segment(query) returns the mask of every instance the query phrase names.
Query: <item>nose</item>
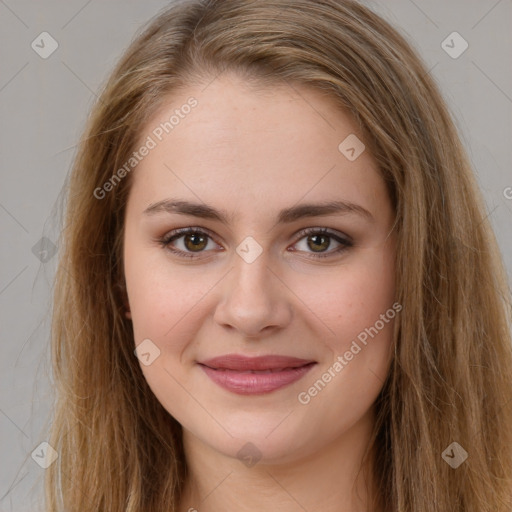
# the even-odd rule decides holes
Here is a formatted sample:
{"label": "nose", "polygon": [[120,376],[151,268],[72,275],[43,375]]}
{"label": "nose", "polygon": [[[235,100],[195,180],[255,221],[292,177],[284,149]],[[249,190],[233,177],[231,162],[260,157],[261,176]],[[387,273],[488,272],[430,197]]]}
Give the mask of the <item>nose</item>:
{"label": "nose", "polygon": [[225,328],[238,331],[240,335],[246,338],[256,338],[284,328],[290,323],[292,316],[292,305],[290,301],[290,294],[292,293],[278,276],[275,270],[270,268],[266,250],[255,261],[249,263],[235,254],[234,263],[235,267],[226,277],[221,287],[222,298],[217,305],[214,317],[215,322]]}

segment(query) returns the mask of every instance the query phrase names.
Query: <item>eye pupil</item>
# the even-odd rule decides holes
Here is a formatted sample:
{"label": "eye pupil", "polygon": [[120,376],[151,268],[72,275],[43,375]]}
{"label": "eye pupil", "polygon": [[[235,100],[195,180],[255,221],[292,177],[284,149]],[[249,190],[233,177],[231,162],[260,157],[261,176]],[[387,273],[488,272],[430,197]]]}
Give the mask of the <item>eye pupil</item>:
{"label": "eye pupil", "polygon": [[[312,235],[307,239],[310,240],[314,240],[313,244],[317,244],[324,245],[323,249],[327,249],[330,245],[329,241],[329,237],[324,235]],[[318,245],[314,246],[310,245],[308,240],[308,246],[313,250],[317,249]],[[320,239],[323,239],[324,243],[319,242]]]}
{"label": "eye pupil", "polygon": [[[191,234],[187,234],[185,237],[185,245],[186,245],[188,249],[203,249],[206,245],[206,237],[197,233],[193,233]],[[189,242],[191,242],[192,246],[189,246]]]}

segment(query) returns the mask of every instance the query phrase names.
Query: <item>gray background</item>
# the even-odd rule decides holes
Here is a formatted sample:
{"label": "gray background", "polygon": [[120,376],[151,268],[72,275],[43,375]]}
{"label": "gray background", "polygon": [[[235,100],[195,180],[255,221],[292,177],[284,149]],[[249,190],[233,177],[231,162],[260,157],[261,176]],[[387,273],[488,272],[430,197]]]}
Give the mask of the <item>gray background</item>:
{"label": "gray background", "polygon": [[[1,354],[0,363],[0,512],[40,510],[43,470],[30,455],[45,439],[44,427],[52,402],[50,360],[48,351],[52,285],[57,259],[51,257],[51,243],[58,239],[60,195],[76,150],[76,144],[96,92],[122,52],[142,24],[169,3],[165,1],[78,0],[56,1],[0,0],[0,220],[2,245],[0,267]],[[512,241],[509,235],[512,212],[511,134],[512,86],[512,51],[511,38],[512,0],[436,0],[432,1],[392,0],[367,3],[402,32],[419,52],[443,91],[475,168],[510,276],[512,272]],[[41,58],[30,45],[43,31],[49,32],[59,45],[56,51],[46,59]],[[455,30],[469,43],[468,49],[456,60],[446,53],[441,44]],[[38,252],[41,248],[49,251],[45,259]],[[49,240],[40,245],[43,236]]]}

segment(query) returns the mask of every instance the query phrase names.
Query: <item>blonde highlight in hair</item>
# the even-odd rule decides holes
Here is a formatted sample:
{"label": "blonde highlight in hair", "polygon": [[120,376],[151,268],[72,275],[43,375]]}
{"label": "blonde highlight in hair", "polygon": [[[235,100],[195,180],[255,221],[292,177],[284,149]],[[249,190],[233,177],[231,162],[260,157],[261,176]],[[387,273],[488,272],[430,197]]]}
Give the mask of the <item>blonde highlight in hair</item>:
{"label": "blonde highlight in hair", "polygon": [[[377,401],[377,420],[374,431],[376,503],[388,511],[405,512],[463,511],[468,512],[510,512],[512,506],[512,356],[510,291],[498,247],[472,169],[438,88],[416,54],[398,32],[369,9],[351,0],[191,0],[178,2],[160,13],[133,41],[114,70],[92,110],[76,156],[67,193],[67,210],[60,243],[62,251],[55,283],[51,349],[57,397],[49,441],[60,456],[46,471],[46,510],[128,512],[177,510],[187,471],[179,424],[160,404],[146,382],[136,357],[132,326],[124,316],[126,297],[122,256],[125,208],[134,170],[99,201],[93,193],[130,157],[143,126],[171,94],[198,81],[207,83],[228,70],[264,87],[283,84],[308,86],[325,92],[356,119],[387,185],[396,214],[397,252],[396,300],[404,307],[395,329],[395,351],[391,369]],[[470,454],[467,460],[454,471],[440,455],[455,440]]]}

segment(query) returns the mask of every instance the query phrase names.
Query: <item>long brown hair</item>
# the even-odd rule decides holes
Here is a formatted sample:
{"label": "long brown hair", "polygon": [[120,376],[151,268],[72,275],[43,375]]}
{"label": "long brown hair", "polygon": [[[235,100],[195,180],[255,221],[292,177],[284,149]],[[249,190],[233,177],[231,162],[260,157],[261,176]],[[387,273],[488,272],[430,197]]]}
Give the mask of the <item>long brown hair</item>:
{"label": "long brown hair", "polygon": [[[148,387],[135,356],[133,330],[123,313],[125,296],[122,257],[124,211],[134,169],[98,199],[98,191],[129,159],[140,135],[140,128],[173,92],[194,82],[208,83],[225,70],[234,71],[265,86],[287,83],[320,88],[354,116],[387,184],[396,215],[397,249],[397,301],[404,306],[395,330],[395,352],[390,372],[377,401],[377,420],[373,437],[377,463],[374,475],[383,509],[401,512],[468,511],[510,512],[512,505],[512,379],[511,300],[501,256],[469,162],[436,84],[410,46],[390,25],[367,8],[351,0],[189,0],[171,5],[154,18],[135,38],[112,73],[93,108],[78,149],[67,190],[67,209],[60,241],[61,251],[55,286],[51,350],[57,398],[48,442],[60,456],[46,471],[45,491],[48,511],[176,511],[187,470],[178,422],[167,413]],[[468,458],[455,470],[441,456],[454,441],[468,453]]]}

